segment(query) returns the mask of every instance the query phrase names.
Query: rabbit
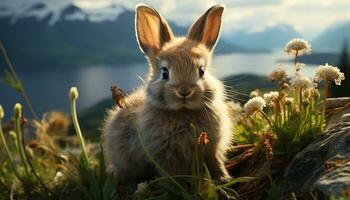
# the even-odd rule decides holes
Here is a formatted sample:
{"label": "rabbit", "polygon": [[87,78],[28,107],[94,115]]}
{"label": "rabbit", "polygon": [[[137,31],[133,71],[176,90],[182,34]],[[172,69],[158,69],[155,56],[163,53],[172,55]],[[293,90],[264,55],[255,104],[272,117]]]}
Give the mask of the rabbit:
{"label": "rabbit", "polygon": [[223,83],[213,75],[211,64],[212,53],[220,35],[222,17],[224,9],[222,4],[216,5],[207,10],[190,28],[186,37],[175,37],[170,27],[163,17],[155,9],[143,4],[138,4],[135,10],[135,26],[136,36],[140,49],[144,53],[149,65],[149,74],[143,85],[124,99],[130,110],[117,107],[109,110],[105,121],[104,132],[105,157],[109,167],[109,172],[115,174],[123,180],[132,181],[142,181],[160,175],[153,164],[146,157],[137,137],[136,128],[138,126],[144,140],[144,144],[159,165],[171,175],[190,174],[195,145],[197,141],[190,124],[194,124],[197,133],[204,131],[208,134],[209,143],[204,146],[204,154],[203,159],[213,179],[218,181],[229,180],[230,176],[224,165],[225,159],[224,155],[230,146],[233,133],[232,121],[226,100],[225,92]]}

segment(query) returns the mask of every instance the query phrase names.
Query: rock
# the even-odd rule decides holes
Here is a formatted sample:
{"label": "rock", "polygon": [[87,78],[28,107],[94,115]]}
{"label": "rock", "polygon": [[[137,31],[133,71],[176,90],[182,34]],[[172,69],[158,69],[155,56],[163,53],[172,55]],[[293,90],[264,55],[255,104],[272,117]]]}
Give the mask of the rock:
{"label": "rock", "polygon": [[326,132],[302,151],[297,153],[285,171],[283,189],[284,192],[294,192],[299,195],[303,194],[307,194],[314,191],[318,191],[329,197],[334,196],[336,197],[349,195],[350,187],[350,97],[345,97],[343,98],[333,98],[327,99],[327,123]]}
{"label": "rock", "polygon": [[[337,119],[337,123],[331,127],[329,125],[326,132],[302,151],[296,154],[292,161],[286,169],[284,177],[283,192],[294,192],[298,195],[305,194],[315,191],[320,192],[329,197],[334,196],[336,197],[349,195],[350,185],[350,117],[348,109],[346,115],[339,116],[339,113],[336,114]],[[342,114],[344,110],[340,110]],[[344,106],[346,103],[341,106]]]}
{"label": "rock", "polygon": [[326,129],[328,130],[337,125],[340,121],[345,121],[343,120],[350,121],[349,117],[350,109],[350,97],[343,97],[341,98],[328,98],[327,101],[327,110],[326,115],[327,121],[327,125]]}
{"label": "rock", "polygon": [[337,98],[327,98],[327,108],[330,109],[339,108],[349,103],[350,101],[350,97],[341,97]]}
{"label": "rock", "polygon": [[340,122],[350,122],[350,113],[348,113],[344,114],[340,119]]}

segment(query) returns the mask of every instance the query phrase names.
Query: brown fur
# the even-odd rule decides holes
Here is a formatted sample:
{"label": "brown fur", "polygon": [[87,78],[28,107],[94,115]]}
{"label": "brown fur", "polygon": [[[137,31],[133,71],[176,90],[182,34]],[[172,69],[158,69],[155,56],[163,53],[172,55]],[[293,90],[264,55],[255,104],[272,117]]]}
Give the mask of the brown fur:
{"label": "brown fur", "polygon": [[[224,154],[231,142],[232,130],[230,115],[226,102],[223,84],[212,74],[210,65],[211,61],[211,53],[217,41],[220,31],[223,6],[218,5],[211,8],[192,26],[187,37],[179,38],[174,38],[171,30],[164,20],[154,9],[141,5],[136,8],[136,31],[141,50],[147,55],[150,66],[150,71],[145,85],[134,92],[126,98],[126,102],[133,109],[131,114],[125,109],[115,108],[110,111],[106,121],[104,137],[106,158],[112,170],[125,179],[142,180],[157,175],[155,168],[146,158],[140,146],[132,120],[139,126],[147,148],[158,163],[171,174],[189,174],[196,140],[190,127],[191,122],[196,126],[197,132],[204,131],[208,134],[209,144],[205,146],[204,160],[213,178],[217,180],[229,177],[224,165]],[[162,80],[160,74],[160,67],[166,67],[169,72],[169,80]],[[192,92],[185,98],[178,92],[184,89]],[[204,65],[206,69],[203,77],[199,77],[199,68]],[[143,16],[141,20],[139,16]]]}

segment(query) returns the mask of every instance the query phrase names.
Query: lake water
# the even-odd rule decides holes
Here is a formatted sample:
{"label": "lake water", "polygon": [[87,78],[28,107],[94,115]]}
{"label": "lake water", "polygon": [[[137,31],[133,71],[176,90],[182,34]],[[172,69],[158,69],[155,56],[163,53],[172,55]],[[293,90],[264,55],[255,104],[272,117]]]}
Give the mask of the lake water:
{"label": "lake water", "polygon": [[[78,109],[82,110],[87,108],[106,98],[110,97],[109,86],[114,83],[128,92],[142,83],[139,77],[144,77],[148,70],[146,60],[144,63],[123,65],[119,66],[91,66],[76,68],[67,68],[59,69],[55,68],[41,69],[17,69],[18,75],[22,81],[35,110],[40,113],[50,110],[58,110],[69,111],[69,101],[68,94],[71,86],[77,86],[79,90]],[[219,77],[224,78],[230,75],[246,73],[265,75],[276,68],[279,59],[284,59],[289,58],[281,52],[275,52],[273,53],[245,54],[239,53],[214,56],[212,65]],[[13,112],[13,105],[17,102],[23,102],[19,95],[6,85],[0,83],[0,102],[8,115]],[[305,74],[312,76],[314,69],[306,66],[303,70]],[[285,68],[293,75],[294,68],[291,63],[284,63],[289,65]],[[4,70],[0,68],[1,73]]]}

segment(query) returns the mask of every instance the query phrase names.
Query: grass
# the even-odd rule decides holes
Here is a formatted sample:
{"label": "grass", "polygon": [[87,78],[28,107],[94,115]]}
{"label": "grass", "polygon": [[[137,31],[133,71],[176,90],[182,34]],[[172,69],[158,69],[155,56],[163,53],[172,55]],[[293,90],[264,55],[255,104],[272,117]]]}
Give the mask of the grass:
{"label": "grass", "polygon": [[[236,199],[258,198],[273,199],[284,197],[293,197],[293,194],[281,194],[281,173],[295,154],[305,147],[321,134],[325,124],[324,111],[325,95],[321,99],[317,88],[312,86],[306,88],[284,75],[275,80],[277,92],[264,95],[258,92],[250,93],[255,98],[260,97],[267,107],[253,107],[253,112],[241,113],[238,122],[235,127],[235,143],[231,151],[227,153],[228,161],[226,167],[235,178],[227,183],[219,183],[213,180],[203,160],[203,149],[207,143],[205,132],[196,132],[195,124],[191,124],[193,137],[195,138],[193,157],[191,174],[171,176],[161,167],[148,151],[144,143],[141,131],[134,119],[133,121],[139,141],[147,158],[162,175],[141,183],[121,182],[115,174],[107,173],[107,168],[104,157],[103,144],[100,137],[91,142],[85,141],[85,135],[81,131],[76,110],[78,91],[74,86],[70,91],[71,117],[76,136],[70,134],[68,115],[55,112],[49,112],[38,119],[27,121],[24,115],[22,106],[18,104],[14,105],[13,123],[9,123],[3,127],[2,120],[5,114],[0,105],[0,137],[1,141],[0,156],[0,199],[89,199],[97,200],[120,199]],[[20,93],[24,91],[22,84],[20,91],[18,88],[19,78],[14,79],[14,71],[13,66],[7,75],[8,84]],[[125,103],[123,95],[119,94],[116,102],[131,113],[131,108]],[[29,138],[24,136],[31,131],[35,133],[35,137]],[[308,197],[313,198],[317,197],[318,193],[311,193]],[[245,107],[251,106],[248,101]],[[329,84],[327,78],[324,83]],[[298,58],[297,52],[294,59]],[[326,88],[324,94],[328,93]]]}

